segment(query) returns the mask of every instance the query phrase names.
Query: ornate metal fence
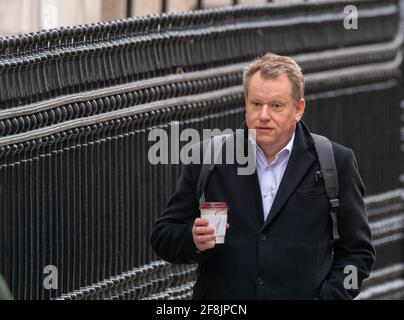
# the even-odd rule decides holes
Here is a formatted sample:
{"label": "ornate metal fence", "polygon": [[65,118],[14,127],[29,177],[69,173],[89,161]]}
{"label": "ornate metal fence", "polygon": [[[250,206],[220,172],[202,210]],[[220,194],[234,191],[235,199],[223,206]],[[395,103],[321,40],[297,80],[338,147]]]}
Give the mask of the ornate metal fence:
{"label": "ornate metal fence", "polygon": [[[157,259],[150,246],[150,229],[173,190],[180,171],[180,164],[153,165],[148,162],[148,134],[152,128],[169,129],[170,121],[178,121],[180,128],[238,128],[243,120],[242,70],[247,61],[268,51],[290,55],[300,63],[306,76],[308,109],[305,119],[313,131],[323,133],[355,150],[368,193],[367,203],[377,252],[376,268],[362,292],[361,298],[404,297],[403,275],[404,197],[399,178],[403,171],[403,158],[400,152],[400,73],[403,33],[401,27],[398,0],[351,0],[245,6],[145,17],[59,29],[0,39],[0,270],[9,284],[16,299],[190,299],[195,273],[195,265],[172,265]],[[344,6],[354,3],[359,13],[359,29],[350,31],[344,28]],[[44,286],[47,265],[57,267],[57,288]]]}

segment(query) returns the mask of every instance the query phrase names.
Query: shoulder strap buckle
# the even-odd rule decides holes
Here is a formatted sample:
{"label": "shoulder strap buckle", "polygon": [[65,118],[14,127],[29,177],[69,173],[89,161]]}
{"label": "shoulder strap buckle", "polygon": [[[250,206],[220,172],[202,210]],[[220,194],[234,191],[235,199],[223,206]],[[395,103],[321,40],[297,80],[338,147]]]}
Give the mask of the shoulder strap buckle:
{"label": "shoulder strap buckle", "polygon": [[332,208],[336,209],[340,207],[340,200],[336,198],[334,199],[330,199],[330,203]]}

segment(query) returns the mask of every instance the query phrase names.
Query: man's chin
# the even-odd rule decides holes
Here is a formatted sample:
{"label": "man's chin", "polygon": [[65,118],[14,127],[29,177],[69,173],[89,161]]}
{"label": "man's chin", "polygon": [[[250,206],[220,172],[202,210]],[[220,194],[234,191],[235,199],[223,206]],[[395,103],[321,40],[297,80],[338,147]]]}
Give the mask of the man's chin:
{"label": "man's chin", "polygon": [[256,138],[256,142],[261,148],[261,146],[270,145],[274,144],[275,140],[276,140],[275,137],[271,136],[272,137],[264,136],[266,137],[258,136]]}

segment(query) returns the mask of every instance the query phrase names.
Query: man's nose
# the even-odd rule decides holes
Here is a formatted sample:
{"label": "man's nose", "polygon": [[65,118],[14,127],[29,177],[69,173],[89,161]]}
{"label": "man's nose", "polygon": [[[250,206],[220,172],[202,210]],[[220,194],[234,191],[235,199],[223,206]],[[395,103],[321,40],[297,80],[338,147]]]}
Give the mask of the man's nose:
{"label": "man's nose", "polygon": [[262,107],[262,108],[259,115],[259,119],[263,121],[269,121],[271,119],[269,106],[266,104],[265,103]]}

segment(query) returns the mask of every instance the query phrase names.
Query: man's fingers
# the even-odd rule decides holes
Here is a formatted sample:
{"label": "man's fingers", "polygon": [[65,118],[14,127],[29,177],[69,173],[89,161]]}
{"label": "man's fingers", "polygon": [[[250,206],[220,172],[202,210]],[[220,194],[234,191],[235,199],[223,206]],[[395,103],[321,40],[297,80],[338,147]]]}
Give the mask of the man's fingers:
{"label": "man's fingers", "polygon": [[194,225],[195,226],[208,226],[209,222],[207,219],[197,218],[196,220],[195,218]]}
{"label": "man's fingers", "polygon": [[198,249],[198,250],[203,251],[214,248],[215,246],[214,239],[215,241],[215,228],[211,226],[209,228],[209,222],[207,219],[197,218],[194,222],[193,231],[192,229],[195,244]]}
{"label": "man's fingers", "polygon": [[229,224],[227,222],[226,224],[226,229],[230,228],[229,227]]}
{"label": "man's fingers", "polygon": [[215,236],[214,234],[212,235],[200,235],[195,237],[195,240],[199,243],[204,243],[206,242],[215,240]]}
{"label": "man's fingers", "polygon": [[194,230],[194,234],[197,235],[202,235],[213,234],[215,230],[213,227],[195,227]]}
{"label": "man's fingers", "polygon": [[198,250],[203,251],[214,248],[215,247],[215,243],[213,242],[211,243],[207,243],[201,244],[198,246]]}

